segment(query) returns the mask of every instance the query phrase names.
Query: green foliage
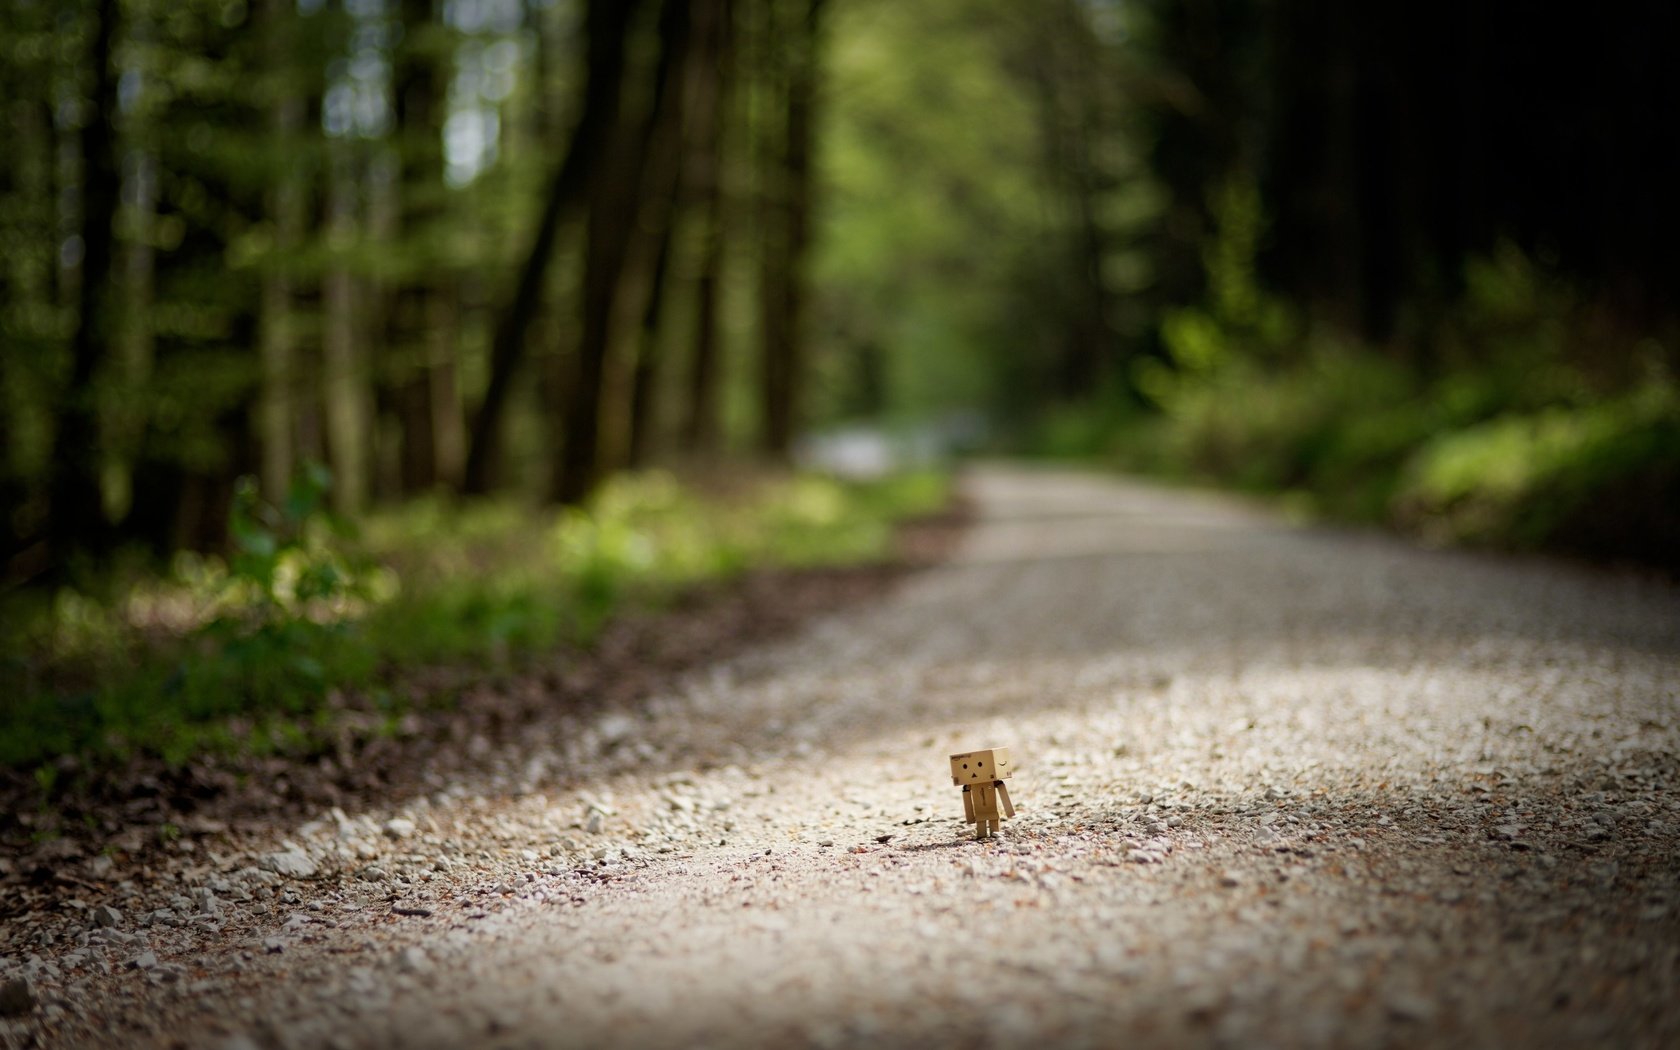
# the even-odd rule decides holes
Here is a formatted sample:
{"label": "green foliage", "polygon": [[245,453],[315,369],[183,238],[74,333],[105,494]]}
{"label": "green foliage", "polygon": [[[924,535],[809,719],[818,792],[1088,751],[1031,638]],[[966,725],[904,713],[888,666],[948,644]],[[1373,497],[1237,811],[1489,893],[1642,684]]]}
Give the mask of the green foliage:
{"label": "green foliage", "polygon": [[592,635],[627,591],[642,591],[726,575],[739,565],[742,555],[711,516],[666,473],[652,472],[640,475],[616,477],[606,483],[588,508],[567,508],[553,528],[550,541],[555,560],[572,595],[583,635]]}
{"label": "green foliage", "polygon": [[[1292,505],[1341,518],[1396,524],[1430,540],[1526,547],[1563,544],[1663,558],[1654,534],[1666,519],[1650,505],[1664,501],[1680,472],[1680,398],[1655,346],[1619,358],[1647,363],[1638,379],[1594,379],[1571,359],[1570,336],[1583,326],[1567,289],[1547,279],[1520,253],[1507,247],[1467,268],[1469,300],[1437,351],[1448,364],[1427,378],[1401,360],[1354,345],[1309,340],[1291,355],[1268,334],[1290,330],[1288,320],[1244,326],[1232,322],[1232,295],[1218,294],[1207,309],[1177,313],[1165,333],[1174,360],[1143,384],[1159,401],[1161,416],[1124,427],[1113,444],[1117,460],[1129,468],[1222,483],[1261,493],[1289,493]],[[1619,503],[1602,511],[1620,521],[1585,523],[1595,501],[1614,491]],[[1238,254],[1213,251],[1208,265],[1229,265]],[[1260,315],[1284,316],[1261,296]]]}
{"label": "green foliage", "polygon": [[1169,414],[1129,435],[1121,451],[1128,465],[1226,482],[1251,491],[1307,490],[1329,501],[1337,512],[1366,518],[1380,514],[1386,498],[1386,478],[1428,427],[1428,415],[1419,408],[1412,379],[1393,362],[1343,349],[1324,351],[1304,363],[1285,369],[1265,368],[1246,362],[1236,362],[1198,384],[1177,387]]}
{"label": "green foliage", "polygon": [[1394,505],[1398,518],[1432,539],[1537,546],[1556,536],[1575,518],[1591,512],[1591,504],[1602,491],[1643,478],[1672,478],[1680,473],[1680,386],[1667,379],[1659,379],[1623,395],[1581,406],[1554,406],[1538,412],[1504,414],[1483,423],[1432,438],[1411,458],[1397,488]]}
{"label": "green foliage", "polygon": [[1136,425],[1137,409],[1124,397],[1116,393],[1106,393],[1075,403],[1057,405],[1041,410],[1021,443],[1023,451],[1030,455],[1071,460],[1102,461],[1111,457],[1117,443]]}
{"label": "green foliage", "polygon": [[[880,414],[920,418],[978,406],[1020,416],[1053,384],[1057,362],[1067,349],[1067,314],[1078,305],[1068,272],[1077,250],[1077,224],[1046,154],[1063,129],[1049,127],[1036,84],[1046,57],[1043,37],[1078,29],[1057,21],[1061,11],[1029,9],[995,0],[868,1],[835,6],[822,146],[818,154],[824,188],[813,254],[814,327],[812,413],[821,420]],[[1147,219],[1151,201],[1132,184],[1097,202],[1134,226]],[[1117,164],[1132,159],[1127,145],[1110,141],[1108,153]],[[1138,269],[1136,255],[1116,264],[1126,274]],[[1106,83],[1092,66],[1093,90]]]}
{"label": "green foliage", "polygon": [[572,596],[581,632],[588,637],[627,593],[645,600],[694,583],[731,577],[752,566],[794,568],[876,561],[886,553],[892,523],[905,517],[929,512],[944,503],[948,493],[940,474],[910,473],[868,483],[844,483],[828,477],[804,475],[765,485],[742,502],[708,502],[664,472],[654,471],[611,478],[587,508],[565,511],[553,528],[552,541],[557,563]]}
{"label": "green foliage", "polygon": [[423,666],[503,664],[559,644],[587,644],[607,620],[627,609],[655,607],[696,583],[727,579],[749,568],[847,564],[885,558],[893,521],[939,508],[949,496],[946,481],[937,474],[909,474],[858,485],[806,475],[751,483],[726,498],[707,495],[663,472],[614,477],[585,508],[540,514],[506,502],[455,507],[434,498],[372,516],[356,536],[324,510],[329,478],[317,467],[303,473],[279,506],[264,505],[249,482],[241,484],[229,525],[235,546],[229,559],[182,555],[169,578],[138,579],[109,600],[66,589],[44,602],[14,596],[8,606],[0,713],[0,766],[34,766],[38,778],[57,775],[43,760],[66,754],[119,755],[142,749],[178,763],[205,749],[297,752],[333,736],[335,712],[345,706],[369,708],[389,725],[407,701],[406,677]]}
{"label": "green foliage", "polygon": [[261,501],[254,478],[244,477],[237,482],[228,531],[235,550],[228,563],[220,619],[233,621],[236,609],[257,626],[283,621],[321,622],[341,617],[366,602],[388,600],[394,588],[394,578],[367,564],[353,564],[342,550],[343,525],[329,514],[326,503],[331,475],[323,465],[313,462],[300,471],[278,508]]}
{"label": "green foliage", "polygon": [[752,535],[769,563],[782,566],[805,567],[868,560],[886,548],[890,520],[866,502],[852,500],[846,487],[831,479],[811,476],[800,478],[783,487],[768,500]]}
{"label": "green foliage", "polygon": [[1132,365],[1135,387],[1169,415],[1201,412],[1202,394],[1208,387],[1230,382],[1232,373],[1289,358],[1303,339],[1301,327],[1284,304],[1260,288],[1256,259],[1263,228],[1258,191],[1251,180],[1232,177],[1214,197],[1212,208],[1217,228],[1203,255],[1210,292],[1206,305],[1164,311],[1160,331],[1166,358],[1140,358]]}

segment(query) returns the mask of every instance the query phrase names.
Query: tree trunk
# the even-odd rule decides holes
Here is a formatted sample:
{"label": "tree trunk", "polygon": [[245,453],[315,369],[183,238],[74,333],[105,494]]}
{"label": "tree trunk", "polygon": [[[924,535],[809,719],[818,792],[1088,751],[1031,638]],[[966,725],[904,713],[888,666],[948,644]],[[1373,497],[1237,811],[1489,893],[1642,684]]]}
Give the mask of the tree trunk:
{"label": "tree trunk", "polygon": [[113,326],[109,317],[115,216],[119,187],[112,119],[116,111],[115,81],[110,65],[118,15],[116,0],[97,0],[88,57],[92,78],[92,106],[80,136],[81,165],[82,257],[70,375],[54,438],[49,495],[49,530],[55,553],[61,558],[79,550],[99,554],[110,541],[102,506],[97,412],[93,381],[101,365],[109,358]]}
{"label": "tree trunk", "polygon": [[131,509],[134,497],[133,470],[146,425],[146,404],[134,393],[145,390],[151,377],[154,354],[154,340],[151,310],[154,293],[155,250],[152,243],[159,182],[158,157],[148,148],[134,150],[132,186],[125,194],[132,202],[132,240],[126,245],[123,278],[126,320],[119,350],[119,383],[123,396],[111,399],[106,433],[108,450],[120,463],[118,474],[121,487],[113,506],[113,517],[119,520]]}
{"label": "tree trunk", "polygon": [[541,292],[561,226],[581,201],[599,156],[618,121],[628,29],[640,0],[589,0],[586,18],[587,71],[582,110],[565,155],[552,177],[535,237],[523,263],[509,302],[499,311],[492,339],[490,380],[474,420],[462,484],[464,493],[488,493],[499,452],[501,426],[513,378],[525,354],[525,333],[539,305]]}
{"label": "tree trunk", "polygon": [[400,11],[404,35],[395,55],[393,85],[397,176],[393,187],[392,242],[410,259],[393,290],[387,322],[386,344],[399,439],[399,489],[405,494],[425,491],[439,480],[437,420],[448,408],[434,404],[434,370],[454,355],[447,342],[449,331],[434,328],[435,271],[446,261],[432,258],[423,248],[430,243],[427,235],[440,214],[444,160],[438,132],[442,125],[444,89],[435,58],[427,49],[434,22],[433,0],[402,0]]}
{"label": "tree trunk", "polygon": [[698,87],[695,98],[695,131],[689,179],[700,226],[700,260],[695,292],[695,325],[688,383],[688,405],[682,433],[687,447],[694,452],[713,452],[717,444],[717,379],[719,348],[719,308],[725,234],[725,199],[721,166],[729,93],[733,8],[732,0],[711,0],[697,8],[702,17],[696,28],[700,53]]}
{"label": "tree trunk", "polygon": [[274,232],[274,253],[262,277],[259,347],[261,374],[257,411],[261,490],[268,500],[282,499],[293,473],[295,404],[294,347],[289,252],[294,249],[301,235],[303,223],[303,198],[296,158],[297,138],[303,123],[303,100],[291,87],[290,66],[291,45],[290,18],[294,6],[291,0],[268,0],[261,11],[269,50],[270,76],[276,81],[270,119],[273,135],[282,152],[281,167],[270,195],[269,210]]}
{"label": "tree trunk", "polygon": [[[333,477],[332,499],[337,512],[354,515],[366,505],[369,479],[371,401],[367,371],[356,334],[357,284],[346,260],[334,260],[325,277],[323,287],[323,373],[328,457]],[[348,245],[356,237],[355,188],[351,161],[343,144],[333,145],[327,189],[327,241],[332,244]]]}
{"label": "tree trunk", "polygon": [[395,411],[398,434],[398,490],[404,496],[416,494],[431,488],[436,479],[437,473],[431,379],[427,369],[410,365],[403,370],[408,373],[390,392],[391,404]]}
{"label": "tree trunk", "polygon": [[786,48],[783,139],[769,181],[765,223],[766,247],[761,285],[763,318],[762,393],[763,428],[762,449],[774,459],[787,459],[799,421],[805,353],[805,267],[809,240],[813,132],[822,0],[805,0],[801,14],[783,40],[772,40],[769,46]]}
{"label": "tree trunk", "polygon": [[[49,315],[56,302],[53,281],[58,268],[57,197],[49,190],[59,145],[46,98],[51,94],[50,55],[42,54],[33,62],[22,61],[20,47],[12,47],[6,62],[0,62],[0,117],[10,132],[10,140],[0,156],[0,202],[11,247],[0,267],[0,332],[10,334],[26,329],[21,314],[29,310]],[[0,349],[0,508],[0,587],[29,578],[44,568],[50,553],[44,539],[45,492],[29,467],[24,437],[30,429],[26,415],[50,414],[50,406],[22,404],[15,394],[25,388],[18,380],[25,357],[22,347],[9,343]],[[6,8],[16,32],[46,35],[54,12],[41,7],[26,14],[15,3]],[[26,256],[19,246],[25,239],[33,246]]]}
{"label": "tree trunk", "polygon": [[689,184],[697,136],[711,131],[694,125],[700,118],[690,101],[706,105],[708,93],[715,99],[718,70],[705,68],[708,59],[716,62],[717,2],[701,0],[689,6],[692,22],[682,29],[685,39],[668,42],[681,50],[671,76],[678,89],[661,102],[650,132],[647,189],[643,197],[637,267],[646,273],[640,326],[632,371],[625,462],[632,469],[647,464],[657,428],[661,363],[660,332],[675,249],[676,231],[684,205],[691,196]]}
{"label": "tree trunk", "polygon": [[[189,125],[201,126],[209,136],[246,135],[267,125],[270,111],[251,103],[252,92],[225,95],[212,107],[192,97],[166,93],[155,99],[154,119],[137,131],[136,144],[156,157],[160,173],[155,206],[159,227],[172,230],[168,248],[150,260],[149,282],[155,299],[152,368],[174,411],[153,412],[146,420],[133,473],[133,498],[123,521],[123,537],[148,542],[159,556],[184,546],[202,550],[223,549],[226,538],[226,509],[236,475],[260,471],[260,455],[255,439],[260,352],[261,275],[227,265],[233,241],[256,228],[269,209],[263,198],[270,183],[250,169],[229,164],[215,151],[196,148],[180,130]],[[252,29],[241,22],[227,24],[213,15],[193,9],[147,27],[161,47],[187,49],[212,65],[229,61]],[[185,313],[199,319],[190,325],[169,324],[168,319]]]}
{"label": "tree trunk", "polygon": [[631,386],[629,431],[625,464],[633,470],[645,466],[650,456],[656,422],[660,368],[658,339],[672,249],[674,222],[668,217],[659,235],[639,336]]}
{"label": "tree trunk", "polygon": [[427,370],[429,389],[428,402],[432,413],[431,428],[435,481],[452,486],[459,484],[464,464],[466,439],[464,418],[459,388],[457,355],[460,331],[459,292],[458,282],[452,279],[442,286],[433,288],[428,310],[430,360]]}
{"label": "tree trunk", "polygon": [[590,210],[586,237],[577,382],[565,415],[565,439],[559,459],[553,494],[559,503],[578,504],[593,490],[601,471],[600,438],[606,373],[624,286],[626,265],[640,216],[654,212],[642,207],[662,190],[675,191],[668,174],[650,162],[667,121],[680,118],[683,71],[689,36],[688,0],[667,0],[660,17],[661,48],[651,112],[641,129],[621,128],[604,164],[595,171],[590,188]]}

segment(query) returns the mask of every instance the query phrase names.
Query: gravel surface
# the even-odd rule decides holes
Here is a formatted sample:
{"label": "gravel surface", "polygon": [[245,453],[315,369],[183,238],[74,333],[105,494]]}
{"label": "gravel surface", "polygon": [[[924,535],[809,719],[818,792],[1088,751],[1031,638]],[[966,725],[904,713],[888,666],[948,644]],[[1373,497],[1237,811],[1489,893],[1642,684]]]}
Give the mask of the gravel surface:
{"label": "gravel surface", "polygon": [[[482,770],[379,813],[329,812],[268,834],[188,835],[177,852],[133,871],[93,862],[67,877],[87,890],[0,927],[0,1046],[435,1047],[466,1045],[1283,1045],[1680,1046],[1680,589],[1660,581],[1547,561],[1423,551],[1377,535],[1294,528],[1235,501],[1077,474],[989,468],[968,479],[979,518],[952,561],[914,576],[888,598],[678,679],[638,706],[556,723],[512,748],[482,748]],[[992,842],[973,842],[945,756],[995,744],[1014,748],[1016,816]]]}

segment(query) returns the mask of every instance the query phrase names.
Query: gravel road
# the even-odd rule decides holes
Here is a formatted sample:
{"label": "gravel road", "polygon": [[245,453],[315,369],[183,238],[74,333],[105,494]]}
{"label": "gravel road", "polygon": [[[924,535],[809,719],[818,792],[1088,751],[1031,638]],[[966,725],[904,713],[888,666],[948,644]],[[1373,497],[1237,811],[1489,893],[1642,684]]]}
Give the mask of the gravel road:
{"label": "gravel road", "polygon": [[[380,813],[332,813],[270,836],[211,836],[148,871],[103,873],[115,888],[9,924],[0,943],[0,1044],[226,1047],[761,1046],[1680,1046],[1680,590],[1659,580],[1544,560],[1426,551],[1380,535],[1296,527],[1235,501],[1088,475],[994,467],[969,475],[978,520],[951,562],[913,576],[890,596],[673,683],[645,705],[534,731],[515,753],[485,749],[482,773]],[[972,841],[945,756],[995,744],[1014,748],[1016,817],[989,843]]]}

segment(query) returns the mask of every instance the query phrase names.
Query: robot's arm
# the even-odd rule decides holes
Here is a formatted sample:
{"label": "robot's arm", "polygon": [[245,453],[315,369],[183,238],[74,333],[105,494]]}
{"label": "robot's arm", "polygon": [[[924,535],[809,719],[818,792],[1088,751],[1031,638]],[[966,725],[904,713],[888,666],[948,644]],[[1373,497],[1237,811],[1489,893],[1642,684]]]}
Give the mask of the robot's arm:
{"label": "robot's arm", "polygon": [[973,796],[968,785],[964,785],[962,789],[962,796],[965,812],[965,823],[976,823],[976,818],[974,800]]}
{"label": "robot's arm", "polygon": [[1012,818],[1015,814],[1007,789],[1003,780],[993,782],[1002,805],[1003,810],[1005,817]]}

